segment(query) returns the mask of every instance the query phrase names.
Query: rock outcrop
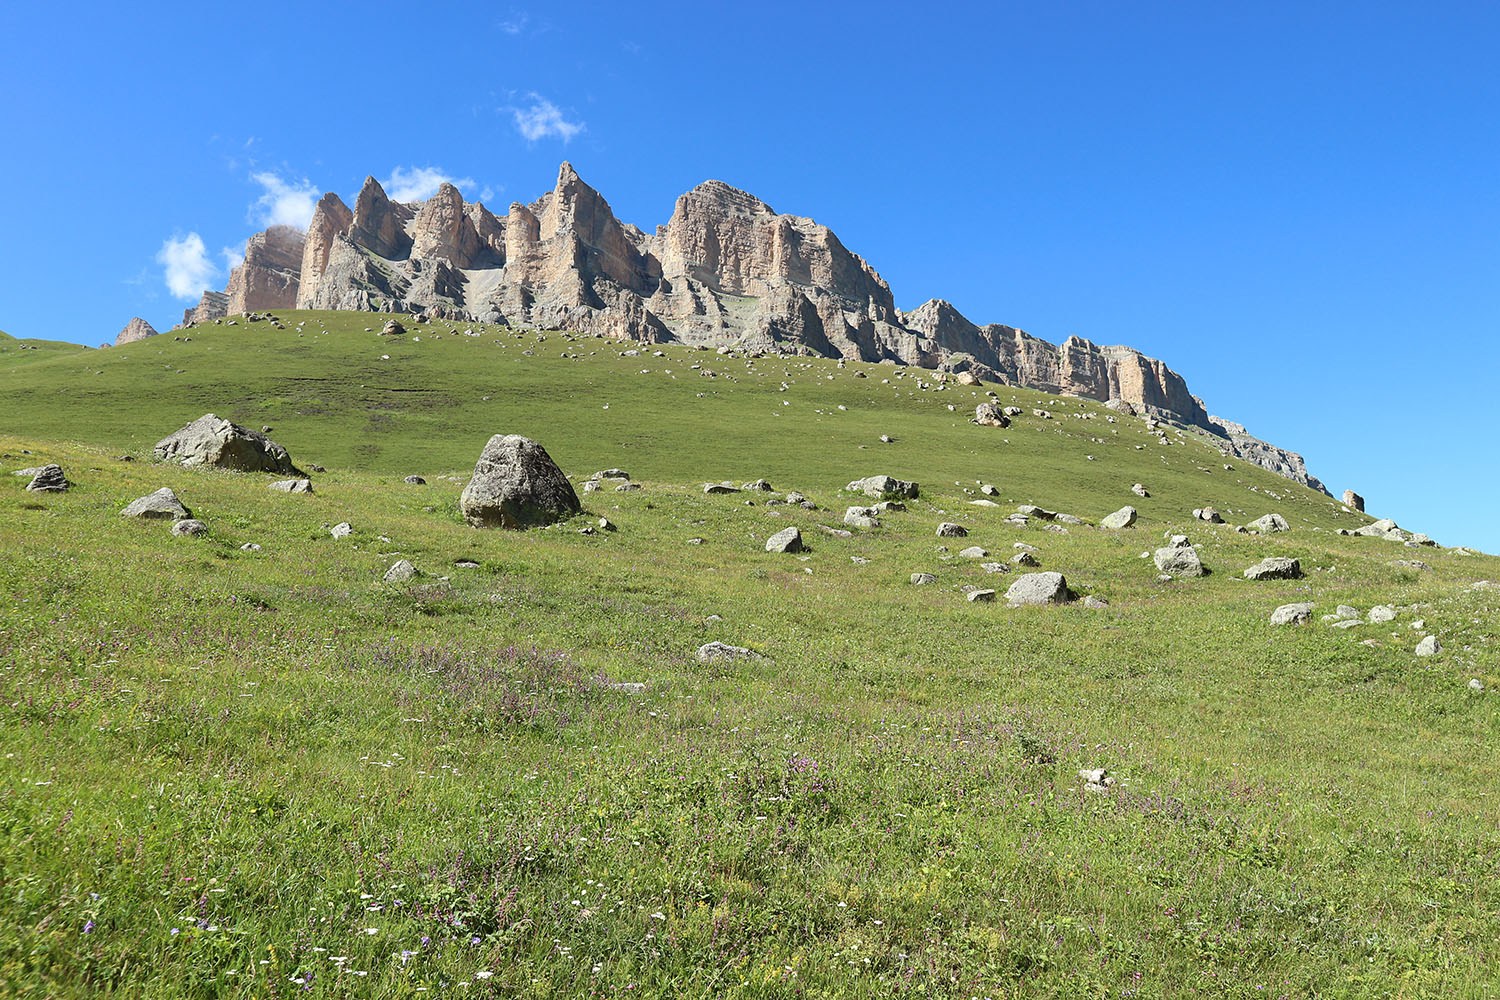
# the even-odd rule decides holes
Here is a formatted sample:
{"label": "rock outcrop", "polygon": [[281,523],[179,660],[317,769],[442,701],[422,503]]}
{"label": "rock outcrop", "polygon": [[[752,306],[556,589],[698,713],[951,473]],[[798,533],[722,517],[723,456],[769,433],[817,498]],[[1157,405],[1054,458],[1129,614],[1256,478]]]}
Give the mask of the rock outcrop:
{"label": "rock outcrop", "polygon": [[[566,330],[624,340],[682,343],[921,366],[958,375],[960,383],[999,382],[1098,400],[1117,410],[1203,430],[1227,452],[1320,490],[1299,455],[1255,439],[1240,425],[1210,416],[1179,373],[1133,349],[1071,337],[1057,345],[1002,324],[975,325],[944,299],[932,299],[908,313],[897,308],[890,287],[868,262],[845,247],[831,230],[809,218],[778,213],[762,200],[719,181],[707,181],[680,196],[667,223],[649,233],[618,220],[603,197],[564,162],[552,190],[529,204],[514,203],[499,217],[446,183],[423,204],[394,203],[374,177],[367,177],[351,209],[334,193],[322,196],[306,234],[277,226],[250,239],[244,263],[233,271],[222,308],[230,314],[288,307],[418,313],[440,318]],[[185,321],[217,318],[220,303],[207,294]]]}
{"label": "rock outcrop", "polygon": [[184,311],[183,324],[206,322],[228,315],[228,295],[223,292],[204,290],[198,305]]}
{"label": "rock outcrop", "polygon": [[153,336],[157,336],[158,332],[150,324],[140,317],[132,317],[114,340],[114,347],[141,341]]}
{"label": "rock outcrop", "polygon": [[232,270],[227,289],[227,312],[232,314],[264,310],[296,307],[300,276],[304,254],[305,234],[295,227],[279,225],[251,237],[247,243],[244,260]]}

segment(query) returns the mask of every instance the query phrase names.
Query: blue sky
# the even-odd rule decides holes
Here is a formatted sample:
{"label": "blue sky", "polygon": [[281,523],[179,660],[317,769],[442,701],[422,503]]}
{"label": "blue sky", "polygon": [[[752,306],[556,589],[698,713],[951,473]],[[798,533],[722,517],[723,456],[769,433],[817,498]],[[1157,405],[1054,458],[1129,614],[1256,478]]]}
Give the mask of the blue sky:
{"label": "blue sky", "polygon": [[793,5],[451,4],[68,5],[8,4],[0,13],[0,180],[9,232],[0,245],[0,330],[98,345],[137,314],[166,330],[187,303],[168,286],[167,249],[180,294],[223,285],[228,259],[270,219],[295,220],[324,189],[351,196],[367,173],[414,193],[446,176],[499,210],[548,190],[564,157],[607,198],[619,217],[648,229],[667,220],[676,195],[707,178],[725,179],[786,212],[815,216],[883,273],[903,309],[946,297],[975,322],[1006,322],[1056,342],[1070,335],[1134,346],[1178,369],[1211,409],[1304,456],[1331,489],[1363,492],[1372,511],[1450,543],[1500,550],[1495,399],[1500,362],[1500,6],[1492,3],[1062,3]]}

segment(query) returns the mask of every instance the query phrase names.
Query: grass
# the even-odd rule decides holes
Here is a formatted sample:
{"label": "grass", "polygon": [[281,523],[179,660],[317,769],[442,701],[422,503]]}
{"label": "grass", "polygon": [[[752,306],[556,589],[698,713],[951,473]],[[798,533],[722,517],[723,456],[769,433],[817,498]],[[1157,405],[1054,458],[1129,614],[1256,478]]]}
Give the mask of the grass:
{"label": "grass", "polygon": [[[966,423],[983,389],[917,387],[930,373],[802,359],[733,359],[706,352],[442,324],[396,341],[376,337],[384,316],[287,312],[285,331],[264,323],[203,327],[112,350],[0,353],[0,451],[13,468],[60,461],[76,486],[64,495],[27,494],[22,478],[0,480],[0,993],[22,996],[577,996],[860,997],[1493,996],[1500,925],[1495,696],[1466,684],[1500,685],[1495,632],[1500,561],[1333,534],[1369,520],[1183,435],[1170,446],[1094,403],[999,387],[1026,414],[1004,431]],[[645,489],[581,494],[587,516],[531,533],[473,531],[461,523],[456,498],[484,440],[501,431],[535,436],[578,481],[607,466],[626,467]],[[152,464],[150,444],[208,409],[252,426],[267,424],[300,464],[325,464],[310,496],[271,494],[265,479]],[[1018,541],[1109,608],[970,605],[957,588],[997,581],[956,550],[977,543],[1004,560]],[[850,479],[881,472],[921,481],[922,496],[879,528],[835,538]],[[1269,611],[1292,600],[1401,608],[1384,626],[1270,628]],[[126,502],[166,484],[211,528],[201,540],[117,516]],[[1123,533],[1001,523],[1023,501],[1097,519],[1129,501],[1142,519]],[[1198,542],[1211,577],[1162,583],[1141,553],[1175,530]],[[806,493],[821,510],[768,506],[763,494],[705,497],[701,482],[761,478]],[[1190,519],[1206,503],[1237,524],[1276,510],[1294,530],[1263,538]],[[1270,553],[1300,558],[1304,580],[1249,583],[1238,571]],[[692,651],[712,639],[753,647],[760,660],[699,665]],[[803,528],[808,558],[764,553],[763,539],[788,523]],[[1107,767],[1122,783],[1103,796],[1080,789],[1079,768]],[[1416,618],[1444,642],[1439,657],[1416,659]],[[425,573],[407,586],[380,579],[398,557]],[[938,521],[963,522],[971,534],[939,552]],[[1000,510],[970,506],[979,480],[999,487]],[[620,530],[586,536],[572,530],[604,515]]]}

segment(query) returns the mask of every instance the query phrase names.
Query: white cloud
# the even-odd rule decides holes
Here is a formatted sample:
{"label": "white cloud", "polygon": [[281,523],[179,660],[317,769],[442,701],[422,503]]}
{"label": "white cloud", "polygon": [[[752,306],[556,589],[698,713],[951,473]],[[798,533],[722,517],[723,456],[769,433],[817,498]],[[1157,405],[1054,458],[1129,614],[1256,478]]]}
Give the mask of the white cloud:
{"label": "white cloud", "polygon": [[305,229],[311,221],[319,196],[318,189],[306,179],[289,182],[274,173],[264,172],[252,174],[252,179],[265,190],[254,206],[254,216],[261,225],[288,225]]}
{"label": "white cloud", "polygon": [[427,200],[435,194],[442,183],[450,183],[461,189],[474,187],[476,181],[467,177],[454,177],[438,167],[398,167],[393,168],[388,178],[380,182],[392,201],[407,203]]}
{"label": "white cloud", "polygon": [[156,255],[157,262],[163,266],[166,285],[173,296],[179,299],[197,301],[219,272],[208,256],[204,242],[195,231],[184,237],[173,237],[166,240]]}
{"label": "white cloud", "polygon": [[527,26],[530,21],[530,16],[525,12],[512,9],[509,15],[498,23],[500,28],[504,33],[512,36],[519,35]]}
{"label": "white cloud", "polygon": [[578,134],[585,130],[585,122],[569,122],[558,107],[538,94],[532,92],[529,96],[532,102],[529,108],[512,108],[516,127],[524,138],[533,142],[546,137],[560,138],[565,144]]}
{"label": "white cloud", "polygon": [[504,187],[496,188],[486,185],[480,193],[480,200],[487,203],[491,202],[501,194],[505,190]]}

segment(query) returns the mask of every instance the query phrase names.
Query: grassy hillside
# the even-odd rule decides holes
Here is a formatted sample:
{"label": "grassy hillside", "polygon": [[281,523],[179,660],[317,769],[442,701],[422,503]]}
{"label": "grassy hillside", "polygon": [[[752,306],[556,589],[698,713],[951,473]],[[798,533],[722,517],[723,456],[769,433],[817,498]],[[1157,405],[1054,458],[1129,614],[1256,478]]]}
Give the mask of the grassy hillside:
{"label": "grassy hillside", "polygon": [[[285,322],[199,328],[108,351],[47,353],[0,365],[0,452],[12,468],[59,461],[76,485],[66,494],[27,494],[24,479],[0,476],[0,886],[0,992],[25,996],[713,996],[1493,996],[1500,929],[1496,629],[1500,560],[1333,533],[1369,519],[1174,431],[1169,444],[1095,403],[998,388],[1026,413],[1005,431],[967,423],[984,389],[932,388],[927,372],[650,347],[446,324],[380,339],[381,316],[287,312]],[[486,533],[462,525],[457,495],[485,439],[500,431],[535,436],[575,479],[623,466],[644,489],[581,494],[587,514],[550,530]],[[263,478],[152,464],[152,442],[207,410],[272,432],[301,465],[322,464],[312,496],[270,493]],[[1020,542],[1106,609],[970,604],[959,587],[1010,583],[956,553],[974,543],[1007,562]],[[881,471],[922,482],[922,496],[875,528],[837,538],[847,481]],[[200,540],[117,516],[126,503],[165,484],[211,527]],[[1398,608],[1394,622],[1272,628],[1270,610],[1299,601]],[[1142,513],[1131,530],[1002,524],[1017,503],[1036,503],[1093,521],[1128,502]],[[1163,582],[1142,555],[1172,531],[1195,540],[1212,576]],[[766,504],[773,494],[703,495],[703,481],[759,479],[807,494],[820,510]],[[1278,511],[1293,530],[1259,537],[1191,519],[1206,503],[1237,524]],[[1301,559],[1303,580],[1250,583],[1239,571],[1273,553]],[[714,639],[753,648],[757,660],[699,664],[693,650]],[[790,523],[803,529],[806,557],[765,553],[764,538]],[[1081,788],[1079,768],[1106,767],[1121,783],[1102,795]],[[406,585],[381,580],[399,557],[424,573]],[[999,509],[973,506],[980,482],[997,486]],[[1431,631],[1444,652],[1419,660],[1412,648]],[[935,538],[940,520],[967,525],[968,539]],[[605,516],[618,531],[579,534]]]}

